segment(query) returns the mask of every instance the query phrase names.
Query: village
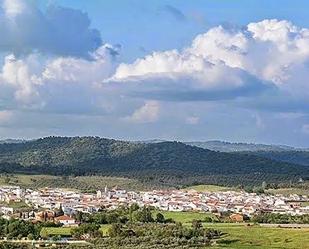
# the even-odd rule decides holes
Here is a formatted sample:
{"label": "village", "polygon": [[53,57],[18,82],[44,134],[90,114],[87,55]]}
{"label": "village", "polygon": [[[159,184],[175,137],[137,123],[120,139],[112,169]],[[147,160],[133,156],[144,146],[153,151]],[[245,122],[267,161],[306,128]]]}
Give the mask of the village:
{"label": "village", "polygon": [[223,192],[200,192],[192,190],[156,190],[145,192],[137,192],[124,190],[117,187],[110,189],[99,190],[94,193],[82,193],[77,191],[54,188],[32,189],[24,189],[18,186],[0,186],[0,211],[2,218],[9,219],[13,218],[34,221],[49,221],[60,223],[64,226],[77,226],[78,224],[72,216],[78,212],[87,213],[94,213],[102,209],[115,209],[120,206],[128,206],[136,203],[139,207],[146,206],[153,207],[159,210],[179,212],[191,211],[202,212],[210,212],[217,215],[228,212],[233,215],[229,216],[237,222],[243,221],[243,217],[250,217],[258,212],[297,215],[309,214],[308,196],[294,194],[289,196],[250,193],[244,192],[229,191]]}

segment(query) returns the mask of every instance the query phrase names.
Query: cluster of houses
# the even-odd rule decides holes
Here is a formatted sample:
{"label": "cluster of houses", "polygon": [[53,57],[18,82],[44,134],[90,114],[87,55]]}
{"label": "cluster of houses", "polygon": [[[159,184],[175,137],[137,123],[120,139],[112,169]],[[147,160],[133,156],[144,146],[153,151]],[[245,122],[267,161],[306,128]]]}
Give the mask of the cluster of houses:
{"label": "cluster of houses", "polygon": [[[190,190],[155,190],[147,192],[140,192],[128,191],[118,188],[99,190],[95,193],[83,193],[71,190],[67,190],[54,188],[32,189],[23,189],[17,186],[0,186],[0,213],[3,218],[18,218],[27,220],[48,221],[59,222],[66,226],[75,226],[76,222],[72,217],[74,213],[80,212],[89,213],[97,212],[100,208],[114,209],[122,205],[130,205],[135,203],[141,206],[151,206],[161,210],[180,212],[183,211],[191,211],[221,213],[228,212],[233,214],[230,217],[236,221],[241,221],[241,217],[245,215],[249,217],[258,212],[264,212],[281,213],[295,215],[309,214],[309,206],[305,204],[309,202],[309,196],[291,195],[287,197],[282,195],[271,195],[242,192],[229,191],[223,192],[201,192]],[[29,208],[19,208],[18,202]]]}

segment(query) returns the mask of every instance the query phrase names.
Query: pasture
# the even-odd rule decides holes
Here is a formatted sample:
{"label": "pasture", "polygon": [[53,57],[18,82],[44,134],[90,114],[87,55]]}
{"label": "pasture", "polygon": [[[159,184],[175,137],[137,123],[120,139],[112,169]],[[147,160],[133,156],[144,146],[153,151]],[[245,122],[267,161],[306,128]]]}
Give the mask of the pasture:
{"label": "pasture", "polygon": [[204,223],[204,226],[217,229],[225,233],[223,237],[217,241],[213,248],[245,249],[256,249],[254,248],[263,249],[309,249],[309,229],[297,229],[275,228],[266,228],[255,225],[247,226],[243,224],[215,223]]}

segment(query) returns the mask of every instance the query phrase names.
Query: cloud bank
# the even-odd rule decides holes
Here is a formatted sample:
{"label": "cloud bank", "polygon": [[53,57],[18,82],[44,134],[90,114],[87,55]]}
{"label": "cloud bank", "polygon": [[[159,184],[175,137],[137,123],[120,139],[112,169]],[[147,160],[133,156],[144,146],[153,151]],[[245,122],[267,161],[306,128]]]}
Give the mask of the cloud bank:
{"label": "cloud bank", "polygon": [[[110,135],[135,125],[146,127],[157,123],[153,136],[163,135],[160,138],[194,135],[192,129],[189,133],[186,127],[194,125],[197,134],[202,134],[206,127],[215,134],[225,131],[242,132],[256,136],[258,131],[265,132],[279,120],[274,120],[273,113],[281,113],[279,118],[286,129],[293,127],[300,134],[308,134],[309,86],[309,29],[298,27],[285,20],[266,20],[249,24],[241,29],[218,26],[196,36],[188,46],[178,50],[155,51],[142,58],[138,58],[132,63],[121,63],[118,58],[119,48],[102,42],[100,33],[90,27],[90,20],[86,13],[80,11],[58,6],[47,6],[43,12],[33,1],[11,0],[0,0],[0,31],[2,35],[0,41],[1,60],[0,68],[0,134],[7,132],[1,128],[18,119],[13,117],[17,114],[22,121],[30,127],[34,125],[27,117],[34,116],[33,120],[40,120],[43,115],[48,116],[53,123],[69,122],[69,118],[63,119],[69,115],[79,118],[80,122],[85,122],[85,116],[94,123],[98,122],[98,126],[92,128],[97,132],[100,124],[104,124]],[[132,135],[150,132],[146,129],[130,130]],[[55,121],[55,115],[62,115],[61,121]],[[293,117],[293,122],[286,116]]]}
{"label": "cloud bank", "polygon": [[68,8],[57,6],[49,5],[45,11],[41,11],[33,1],[13,0],[0,0],[0,32],[1,36],[0,43],[0,51],[7,52],[12,52],[16,55],[28,54],[34,52],[52,54],[56,54],[62,56],[88,57],[89,52],[96,50],[102,43],[100,34],[98,30],[90,28],[90,20],[86,13]]}

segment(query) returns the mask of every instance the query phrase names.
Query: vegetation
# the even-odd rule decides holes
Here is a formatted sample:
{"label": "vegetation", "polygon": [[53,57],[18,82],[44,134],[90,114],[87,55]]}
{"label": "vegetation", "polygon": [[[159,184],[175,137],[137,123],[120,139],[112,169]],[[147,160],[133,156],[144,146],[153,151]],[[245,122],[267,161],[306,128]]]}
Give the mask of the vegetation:
{"label": "vegetation", "polygon": [[262,157],[271,159],[273,160],[285,162],[309,166],[309,151],[297,151],[291,150],[293,151],[264,151],[250,152],[250,154],[251,154]]}
{"label": "vegetation", "polygon": [[60,236],[67,237],[72,235],[71,232],[71,228],[69,227],[43,227],[40,232],[40,236],[43,237],[47,237]]}
{"label": "vegetation", "polygon": [[265,192],[267,193],[277,195],[275,194],[289,195],[293,194],[302,195],[309,195],[309,186],[305,188],[304,187],[300,187],[284,188],[279,188],[275,189],[271,188],[266,190]]}
{"label": "vegetation", "polygon": [[[117,186],[124,189],[137,191],[142,190],[146,190],[152,188],[151,184],[147,185],[137,180],[121,177],[90,176],[62,176],[44,175],[2,174],[0,177],[0,185],[7,185],[7,184],[20,186],[24,188],[34,188],[34,189],[46,187],[57,188],[72,189],[76,189],[81,190],[87,192],[93,192],[99,189],[103,189],[106,187],[111,188]],[[5,179],[9,179],[9,181],[5,183]]]}
{"label": "vegetation", "polygon": [[255,215],[252,219],[251,218],[252,222],[261,223],[265,223],[284,224],[309,224],[309,215],[293,215],[285,214],[267,213],[263,213],[265,214],[261,214]]}
{"label": "vegetation", "polygon": [[146,185],[157,187],[182,187],[186,185],[210,184],[232,186],[240,184],[247,185],[259,185],[264,181],[278,183],[283,182],[298,181],[300,177],[309,177],[309,167],[293,164],[280,162],[253,155],[215,152],[177,142],[166,142],[150,144],[142,143],[133,143],[95,137],[76,137],[72,138],[62,137],[50,137],[22,143],[8,144],[0,144],[0,172],[13,173],[11,172],[62,175],[98,175],[124,177],[134,179]]}
{"label": "vegetation", "polygon": [[299,229],[277,228],[269,228],[261,227],[258,225],[253,225],[249,226],[240,224],[222,223],[208,223],[203,225],[215,229],[222,231],[225,235],[220,238],[212,248],[218,249],[218,248],[241,249],[279,249],[307,249],[309,244],[309,237],[307,236],[309,229]]}
{"label": "vegetation", "polygon": [[0,237],[5,237],[9,239],[19,239],[27,237],[27,238],[32,239],[39,239],[41,236],[41,231],[45,226],[48,227],[53,226],[53,225],[57,226],[56,224],[50,223],[41,223],[33,224],[32,222],[28,221],[13,219],[8,220],[1,218],[0,219]]}
{"label": "vegetation", "polygon": [[219,221],[217,217],[213,214],[212,213],[194,212],[180,212],[164,211],[160,211],[164,216],[165,218],[174,220],[176,222],[181,222],[185,224],[188,223],[192,223],[193,220],[199,220],[203,222],[215,222]]}
{"label": "vegetation", "polygon": [[233,191],[237,190],[236,188],[232,188],[220,186],[214,185],[193,185],[195,186],[190,186],[183,189],[188,190],[194,190],[200,192],[220,192],[229,191]]}
{"label": "vegetation", "polygon": [[264,151],[262,152],[275,151],[292,151],[296,150],[296,148],[288,146],[282,145],[268,145],[264,144],[244,143],[234,143],[221,141],[213,140],[214,141],[198,142],[186,142],[186,144],[203,148],[215,151],[226,152],[257,152]]}

